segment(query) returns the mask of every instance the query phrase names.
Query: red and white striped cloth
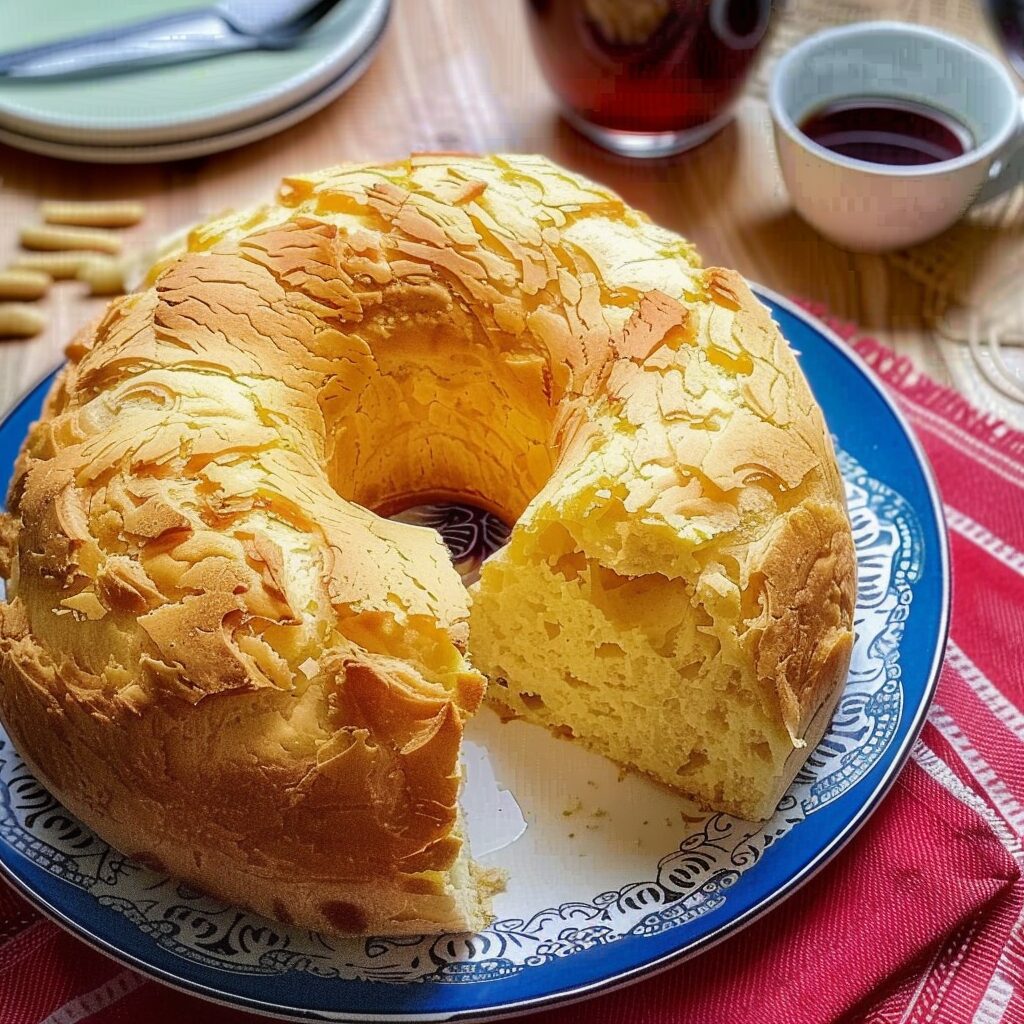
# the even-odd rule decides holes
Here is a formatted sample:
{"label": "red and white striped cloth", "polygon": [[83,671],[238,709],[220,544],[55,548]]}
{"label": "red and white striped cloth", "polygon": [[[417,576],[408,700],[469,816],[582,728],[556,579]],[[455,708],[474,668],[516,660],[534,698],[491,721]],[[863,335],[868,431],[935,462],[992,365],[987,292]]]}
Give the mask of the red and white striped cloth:
{"label": "red and white striped cloth", "polygon": [[[544,1024],[733,1024],[817,1024],[830,1021],[929,1024],[1024,1022],[1024,701],[1024,435],[973,410],[963,399],[924,377],[881,345],[834,324],[890,386],[926,448],[939,479],[951,535],[954,577],[952,635],[935,705],[911,760],[883,804],[847,849],[783,905],[731,940],[689,963],[620,992],[530,1018]],[[232,1024],[260,1019],[206,1004],[142,978],[69,937],[0,883],[0,1024],[179,1024]]]}

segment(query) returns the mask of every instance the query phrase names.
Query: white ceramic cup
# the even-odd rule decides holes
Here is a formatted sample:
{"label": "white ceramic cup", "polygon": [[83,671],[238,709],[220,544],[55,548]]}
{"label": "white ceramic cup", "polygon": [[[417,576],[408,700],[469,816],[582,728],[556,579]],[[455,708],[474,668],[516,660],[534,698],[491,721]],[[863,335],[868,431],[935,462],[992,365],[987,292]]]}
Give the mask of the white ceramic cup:
{"label": "white ceramic cup", "polygon": [[[779,161],[792,202],[803,218],[832,241],[854,251],[883,251],[919,243],[952,225],[973,202],[989,199],[1017,183],[1024,154],[1024,115],[1013,80],[997,58],[956,37],[917,25],[878,21],[825,30],[804,40],[779,59],[772,76],[769,100]],[[863,95],[915,100],[951,114],[969,129],[976,145],[958,158],[920,166],[883,165],[846,157],[816,144],[797,127],[806,116],[829,102]]]}

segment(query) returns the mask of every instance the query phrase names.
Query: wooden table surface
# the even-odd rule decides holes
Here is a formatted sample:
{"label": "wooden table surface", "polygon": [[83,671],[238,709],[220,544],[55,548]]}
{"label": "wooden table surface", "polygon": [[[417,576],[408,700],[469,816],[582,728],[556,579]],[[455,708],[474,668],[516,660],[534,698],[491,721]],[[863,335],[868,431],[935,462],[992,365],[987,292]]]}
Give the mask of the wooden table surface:
{"label": "wooden table surface", "polygon": [[[0,266],[16,253],[16,228],[33,218],[40,198],[139,198],[148,203],[148,217],[129,237],[140,246],[211,213],[268,198],[281,174],[345,161],[395,158],[416,149],[537,151],[608,185],[660,222],[695,240],[707,264],[723,264],[788,295],[815,300],[916,360],[924,371],[966,392],[975,403],[1024,425],[1024,407],[992,387],[964,344],[941,339],[935,328],[936,290],[932,263],[967,268],[972,291],[1004,271],[1008,254],[1024,253],[1019,202],[1003,206],[997,222],[963,223],[932,247],[891,257],[848,254],[824,240],[794,214],[776,164],[763,86],[774,53],[769,53],[734,122],[704,146],[672,161],[650,163],[613,158],[582,139],[560,120],[529,49],[519,0],[398,0],[377,60],[353,89],[308,121],[271,139],[216,156],[155,166],[93,166],[40,157],[0,145]],[[0,410],[56,364],[73,332],[102,306],[99,300],[85,298],[80,284],[63,283],[44,301],[52,319],[46,333],[32,340],[0,342]],[[876,13],[950,24],[985,42],[987,33],[972,5],[961,0],[847,0],[843,3],[790,0],[776,32],[775,53],[797,34],[830,20]]]}

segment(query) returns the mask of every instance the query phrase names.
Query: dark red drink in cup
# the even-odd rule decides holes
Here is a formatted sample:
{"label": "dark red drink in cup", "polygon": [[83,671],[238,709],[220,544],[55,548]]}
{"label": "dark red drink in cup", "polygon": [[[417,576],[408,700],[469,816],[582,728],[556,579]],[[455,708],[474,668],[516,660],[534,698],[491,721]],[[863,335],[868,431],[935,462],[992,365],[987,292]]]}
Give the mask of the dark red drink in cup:
{"label": "dark red drink in cup", "polygon": [[530,31],[543,73],[560,101],[566,118],[585,135],[614,152],[634,156],[665,156],[687,149],[710,137],[725,124],[766,37],[775,5],[774,0],[526,0]]}

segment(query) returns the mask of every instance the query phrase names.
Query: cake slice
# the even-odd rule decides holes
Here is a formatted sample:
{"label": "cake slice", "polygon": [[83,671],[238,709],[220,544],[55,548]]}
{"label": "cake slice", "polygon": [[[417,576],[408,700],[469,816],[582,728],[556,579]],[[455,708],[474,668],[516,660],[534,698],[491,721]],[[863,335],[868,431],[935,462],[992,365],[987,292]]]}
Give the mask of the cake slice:
{"label": "cake slice", "polygon": [[634,346],[635,359],[616,361],[603,399],[592,402],[585,420],[563,444],[559,467],[517,524],[509,545],[487,562],[473,596],[470,650],[475,665],[490,677],[489,700],[648,775],[711,808],[754,820],[769,817],[807,754],[819,741],[844,684],[853,642],[852,619],[856,585],[852,539],[835,458],[819,407],[779,329],[738,275],[711,269],[695,302],[680,303],[658,295],[645,300],[627,328],[623,347]]}

